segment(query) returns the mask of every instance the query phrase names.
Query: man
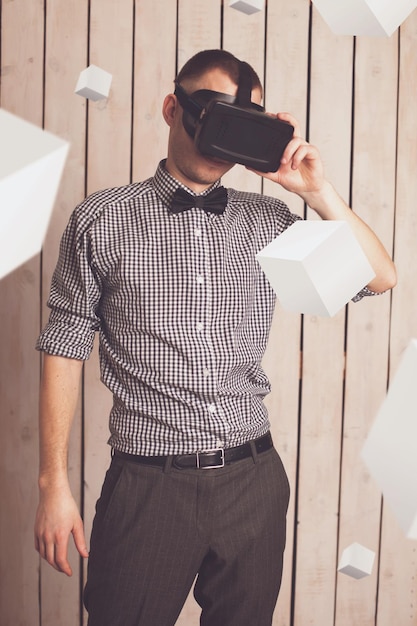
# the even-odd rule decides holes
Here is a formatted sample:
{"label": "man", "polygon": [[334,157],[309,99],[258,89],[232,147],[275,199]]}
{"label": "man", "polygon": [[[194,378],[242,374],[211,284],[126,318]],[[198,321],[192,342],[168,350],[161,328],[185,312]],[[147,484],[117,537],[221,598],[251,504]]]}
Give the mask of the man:
{"label": "man", "polygon": [[[82,362],[89,357],[95,332],[99,332],[102,380],[113,393],[114,401],[110,417],[112,459],[98,504],[91,539],[85,601],[91,626],[173,626],[196,576],[195,596],[202,608],[202,626],[270,626],[281,580],[289,488],[286,474],[269,434],[269,423],[263,400],[270,387],[260,365],[267,341],[275,297],[254,255],[297,219],[280,200],[227,189],[227,205],[222,213],[220,179],[234,164],[200,154],[186,128],[186,113],[174,93],[164,98],[163,116],[170,129],[167,156],[150,180],[93,194],[74,211],[63,238],[49,302],[51,317],[37,344],[45,352],[40,404],[40,499],[35,528],[35,544],[42,557],[57,569],[71,576],[66,550],[71,532],[80,555],[88,557],[82,522],[68,485],[67,472],[68,437],[78,394]],[[294,117],[283,113],[277,117],[294,125],[294,136],[284,151],[278,171],[264,175],[300,197],[323,219],[348,220],[377,275],[357,297],[385,291],[395,285],[395,267],[375,234],[354,214],[325,179],[318,151],[302,139]],[[235,97],[239,80],[239,61],[226,51],[203,51],[187,62],[175,81],[189,95],[204,89]],[[260,104],[263,92],[256,73],[249,67],[253,102]],[[192,194],[191,208],[175,205],[178,187]],[[202,200],[217,189],[214,212]]]}

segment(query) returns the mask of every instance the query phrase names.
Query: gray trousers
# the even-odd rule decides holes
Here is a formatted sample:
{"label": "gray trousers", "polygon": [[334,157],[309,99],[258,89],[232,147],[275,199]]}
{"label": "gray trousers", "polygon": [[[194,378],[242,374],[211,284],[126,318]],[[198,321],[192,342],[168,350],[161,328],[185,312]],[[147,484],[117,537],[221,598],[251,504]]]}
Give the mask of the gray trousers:
{"label": "gray trousers", "polygon": [[100,498],[97,503],[92,533],[84,601],[89,615],[88,626],[174,626],[195,578],[194,596],[202,609],[200,625],[205,626],[270,626],[281,583],[289,488],[286,474],[276,450],[272,448],[268,451],[218,469],[203,470],[174,468],[168,464],[164,469],[146,466],[114,457],[107,473]]}

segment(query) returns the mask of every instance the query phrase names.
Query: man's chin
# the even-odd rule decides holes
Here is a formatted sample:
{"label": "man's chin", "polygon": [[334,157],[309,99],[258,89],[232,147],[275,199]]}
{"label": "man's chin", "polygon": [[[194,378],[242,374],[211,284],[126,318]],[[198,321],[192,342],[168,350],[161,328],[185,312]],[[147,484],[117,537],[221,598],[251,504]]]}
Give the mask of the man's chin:
{"label": "man's chin", "polygon": [[218,180],[232,168],[234,164],[223,160],[202,155],[201,153],[196,153],[194,159],[189,158],[183,163],[167,168],[173,176],[191,188],[199,192],[202,191],[200,187],[204,188],[209,186]]}
{"label": "man's chin", "polygon": [[214,169],[219,172],[218,177],[224,174],[232,168],[235,164],[229,161],[210,156],[202,155],[205,161],[210,168]]}

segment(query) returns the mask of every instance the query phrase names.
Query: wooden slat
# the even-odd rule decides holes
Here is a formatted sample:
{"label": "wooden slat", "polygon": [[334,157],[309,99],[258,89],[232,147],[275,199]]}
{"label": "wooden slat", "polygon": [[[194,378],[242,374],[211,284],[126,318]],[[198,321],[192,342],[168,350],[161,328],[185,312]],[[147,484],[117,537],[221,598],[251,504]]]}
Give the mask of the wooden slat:
{"label": "wooden slat", "polygon": [[[379,491],[372,482],[360,457],[360,452],[372,421],[385,395],[387,382],[390,312],[390,293],[374,298],[369,298],[359,304],[349,305],[345,407],[343,439],[339,547],[339,557],[344,549],[353,542],[358,542],[372,550],[378,555],[381,501]],[[395,201],[395,160],[397,105],[397,36],[378,39],[358,38],[356,44],[355,75],[355,104],[353,190],[353,210],[373,228],[388,249],[392,250]],[[356,586],[354,580],[344,575],[338,575],[337,587],[336,626],[349,626],[353,623],[368,626],[374,625],[378,575],[378,561],[376,557],[372,575]]]}
{"label": "wooden slat", "polygon": [[[314,624],[333,626],[338,515],[340,448],[342,413],[344,358],[344,325],[345,317],[343,309],[333,318],[319,318],[310,315],[304,317],[302,399],[297,544],[296,580],[294,626]],[[319,147],[327,175],[342,196],[348,199],[349,181],[352,62],[352,39],[334,36],[313,8],[310,111],[310,141]],[[315,214],[309,210],[309,217],[316,219]]]}
{"label": "wooden slat", "polygon": [[[134,94],[133,163],[133,181],[143,180],[154,174],[158,162],[167,155],[168,127],[163,120],[162,111],[162,103],[165,95],[173,92],[173,80],[176,74],[176,14],[177,8],[175,0],[153,3],[136,0],[134,67]],[[154,37],[157,31],[161,36]]]}
{"label": "wooden slat", "polygon": [[[291,620],[292,572],[294,549],[294,522],[296,495],[300,360],[300,340],[301,316],[282,310],[278,304],[276,308],[267,351],[264,360],[264,366],[271,382],[272,392],[266,401],[271,421],[271,428],[276,447],[284,463],[291,487],[291,496],[287,518],[287,545],[284,557],[284,567],[282,584],[273,622],[274,626],[287,626]],[[304,135],[307,109],[308,37],[310,5],[306,0],[284,3],[279,0],[270,0],[268,4],[266,40],[265,102],[268,112],[289,111],[299,120]],[[265,179],[263,189],[265,194],[280,198],[288,204],[292,212],[302,215],[304,206],[300,198]]]}
{"label": "wooden slat", "polygon": [[221,18],[222,4],[220,0],[212,0],[209,3],[205,0],[178,0],[178,24],[177,28],[178,36],[178,46],[177,50],[178,68],[179,70],[189,58],[201,50],[207,49],[220,48],[221,36]]}
{"label": "wooden slat", "polygon": [[131,152],[130,148],[131,134],[132,84],[133,11],[132,0],[121,0],[117,2],[93,0],[90,4],[90,33],[89,64],[94,64],[112,74],[112,81],[109,97],[97,102],[89,101],[88,128],[88,154],[87,193],[112,186],[128,184],[130,177]]}
{"label": "wooden slat", "polygon": [[[53,271],[57,261],[59,242],[73,208],[84,197],[85,181],[85,135],[86,105],[84,99],[74,94],[79,72],[85,67],[88,42],[87,32],[88,12],[84,0],[77,0],[69,4],[64,0],[59,0],[49,5],[46,17],[45,95],[45,128],[70,142],[70,150],[57,197],[53,214],[43,248],[42,283],[43,287],[42,302],[43,309],[42,326],[46,323],[49,312],[46,306]],[[78,553],[71,538],[69,544],[69,557],[74,572],[71,580],[54,570],[43,560],[41,564],[41,580],[40,597],[42,622],[48,624],[78,623],[80,616],[80,570]],[[69,456],[69,476],[72,492],[77,502],[81,508],[82,443],[81,404],[79,402],[71,434]],[[79,45],[74,46],[75,39]]]}
{"label": "wooden slat", "polygon": [[[294,0],[290,3],[283,3],[279,0],[270,0],[268,4],[266,42],[265,93],[265,102],[266,110],[270,112],[289,112],[295,116],[300,125],[302,135],[306,137],[306,125],[308,101],[307,87],[308,81],[308,52],[310,9],[310,0]],[[304,205],[301,199],[265,179],[264,184],[264,193],[273,196],[277,196],[289,205],[292,212],[303,215]]]}
{"label": "wooden slat", "polygon": [[[403,352],[412,337],[417,337],[417,302],[416,279],[417,255],[416,245],[417,237],[417,215],[415,207],[415,199],[417,195],[417,179],[416,175],[417,155],[417,119],[415,113],[416,92],[415,83],[417,72],[417,11],[415,11],[400,28],[400,71],[399,94],[398,146],[396,213],[395,232],[395,257],[398,273],[398,286],[393,290],[390,362],[390,377],[395,374]],[[377,612],[377,626],[387,626],[396,623],[406,626],[413,626],[417,625],[416,588],[416,542],[406,538],[394,514],[386,504],[383,510],[379,588]]]}
{"label": "wooden slat", "polygon": [[[34,549],[33,526],[37,502],[37,412],[40,356],[33,349],[39,329],[40,259],[38,255],[0,281],[0,424],[3,440],[0,468],[1,515],[0,520],[0,623],[17,625],[31,624],[38,611],[38,597],[37,592],[39,559]],[[22,0],[11,3],[3,3],[1,19],[1,107],[37,125],[42,126],[43,97],[42,88],[43,60],[43,1]],[[7,248],[0,253],[7,254]]]}

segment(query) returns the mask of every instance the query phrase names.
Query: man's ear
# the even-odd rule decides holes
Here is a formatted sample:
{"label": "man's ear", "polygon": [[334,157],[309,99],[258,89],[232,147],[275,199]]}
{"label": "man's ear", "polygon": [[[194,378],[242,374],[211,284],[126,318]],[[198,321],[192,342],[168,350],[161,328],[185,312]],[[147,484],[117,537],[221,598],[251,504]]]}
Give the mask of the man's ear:
{"label": "man's ear", "polygon": [[163,104],[162,111],[164,119],[168,126],[172,126],[174,122],[175,117],[180,112],[178,111],[179,105],[178,100],[174,94],[170,94],[165,97]]}

